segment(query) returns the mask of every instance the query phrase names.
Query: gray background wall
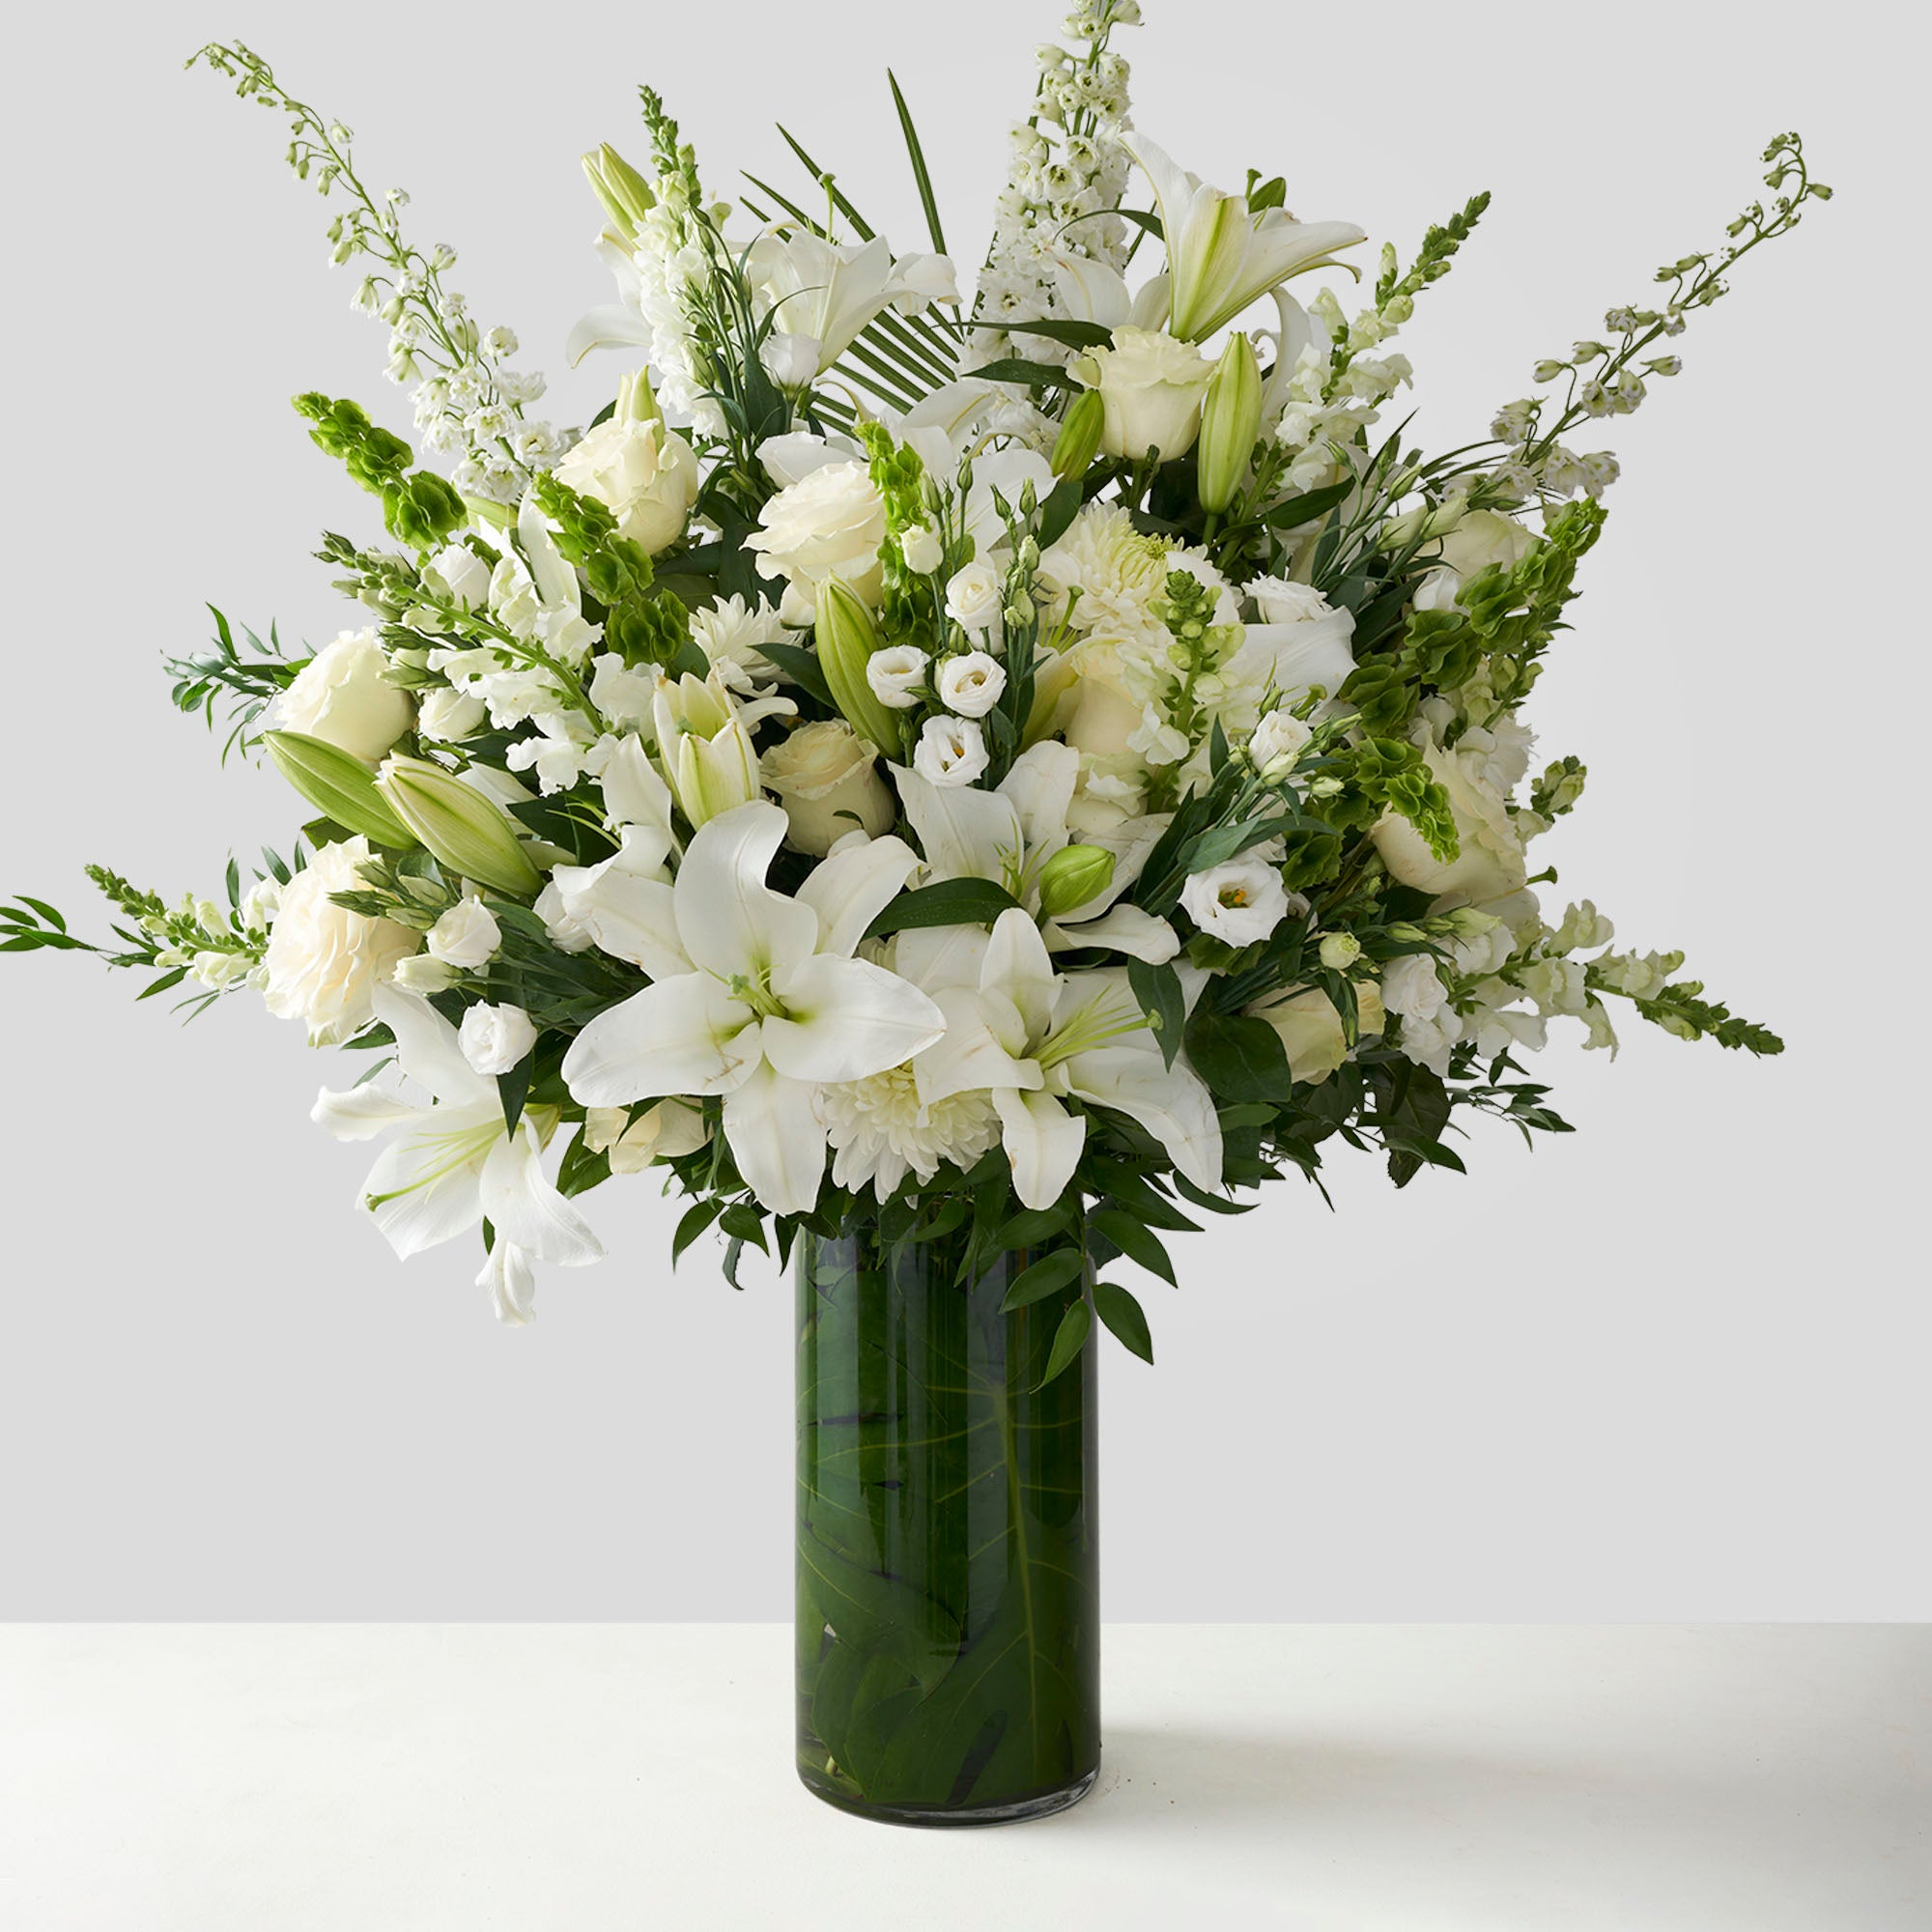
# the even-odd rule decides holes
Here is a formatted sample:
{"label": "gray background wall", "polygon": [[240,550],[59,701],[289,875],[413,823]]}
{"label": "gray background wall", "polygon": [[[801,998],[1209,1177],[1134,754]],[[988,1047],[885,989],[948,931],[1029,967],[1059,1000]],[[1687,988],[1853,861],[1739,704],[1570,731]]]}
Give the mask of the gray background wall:
{"label": "gray background wall", "polygon": [[[1469,1179],[1429,1175],[1397,1196],[1364,1158],[1334,1161],[1335,1213],[1299,1181],[1185,1246],[1182,1290],[1150,1289],[1159,1367],[1110,1354],[1103,1374],[1108,1611],[1122,1618],[1924,1617],[1932,1608],[1924,1517],[1926,1314],[1923,1293],[1923,550],[1907,450],[1926,281],[1898,77],[1916,66],[1872,8],[1703,7],[1300,9],[1150,0],[1151,26],[1125,36],[1142,126],[1211,180],[1284,169],[1297,212],[1352,217],[1402,246],[1482,185],[1498,197],[1477,240],[1406,333],[1429,443],[1462,442],[1613,300],[1641,299],[1656,262],[1717,242],[1773,128],[1800,125],[1839,195],[1684,338],[1688,373],[1608,437],[1627,464],[1577,621],[1537,696],[1544,751],[1588,760],[1586,805],[1543,849],[1635,940],[1683,948],[1719,994],[1788,1034],[1784,1060],[1755,1065],[1630,1028],[1618,1064],[1563,1040],[1541,1061],[1578,1134],[1528,1150],[1502,1128],[1474,1136]],[[298,388],[355,394],[401,428],[379,330],[349,311],[350,272],[327,270],[321,205],[281,167],[281,127],[179,59],[217,28],[258,43],[292,89],[351,124],[371,181],[410,186],[415,234],[453,242],[478,317],[514,325],[568,419],[587,419],[622,365],[560,368],[568,324],[608,290],[575,155],[603,137],[639,150],[631,83],[660,84],[724,192],[736,165],[784,176],[780,116],[908,246],[919,231],[880,71],[890,57],[921,118],[957,252],[971,260],[1052,5],[509,9],[232,4],[40,14],[14,34],[14,93],[0,127],[9,210],[6,747],[0,885],[56,898],[96,923],[77,867],[98,857],[173,895],[289,831],[298,815],[273,777],[217,767],[215,743],[170,712],[157,660],[205,637],[202,603],[320,641],[350,618],[306,553],[323,526],[369,532],[371,518],[284,406]],[[329,1143],[305,1116],[331,1065],[243,998],[184,1031],[85,961],[0,960],[7,1105],[0,1112],[0,1613],[15,1616],[745,1618],[788,1612],[789,1293],[767,1272],[734,1295],[704,1249],[668,1269],[673,1209],[637,1180],[591,1199],[611,1262],[545,1282],[533,1329],[494,1324],[467,1245],[400,1267],[350,1208],[368,1152]]]}

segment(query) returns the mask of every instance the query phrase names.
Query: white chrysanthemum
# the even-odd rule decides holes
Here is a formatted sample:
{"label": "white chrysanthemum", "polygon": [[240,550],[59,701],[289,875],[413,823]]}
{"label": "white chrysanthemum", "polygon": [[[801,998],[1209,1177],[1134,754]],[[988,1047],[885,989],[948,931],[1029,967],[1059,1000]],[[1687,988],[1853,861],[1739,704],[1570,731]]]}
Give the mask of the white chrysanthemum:
{"label": "white chrysanthemum", "polygon": [[965,1091],[925,1107],[919,1100],[913,1070],[908,1064],[860,1081],[825,1085],[819,1091],[820,1103],[834,1155],[834,1182],[858,1192],[870,1183],[881,1202],[891,1197],[910,1173],[923,1181],[931,1180],[943,1163],[968,1169],[1001,1140],[1000,1121],[988,1091]]}
{"label": "white chrysanthemum", "polygon": [[750,605],[743,596],[733,595],[711,607],[691,611],[692,636],[713,668],[720,672],[730,689],[748,695],[776,682],[781,674],[761,651],[764,644],[784,641],[787,634],[776,608],[763,600]]}
{"label": "white chrysanthemum", "polygon": [[1084,509],[1041,560],[1041,570],[1058,584],[1080,593],[1070,620],[1077,631],[1127,638],[1151,637],[1162,629],[1151,610],[1151,600],[1164,588],[1170,565],[1168,545],[1135,529],[1127,512],[1117,504],[1096,502]]}

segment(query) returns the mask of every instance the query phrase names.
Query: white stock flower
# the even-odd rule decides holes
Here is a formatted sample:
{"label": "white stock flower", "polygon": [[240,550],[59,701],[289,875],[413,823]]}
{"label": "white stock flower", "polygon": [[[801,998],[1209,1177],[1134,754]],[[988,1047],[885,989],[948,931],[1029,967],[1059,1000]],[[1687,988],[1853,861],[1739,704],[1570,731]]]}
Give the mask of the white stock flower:
{"label": "white stock flower", "polygon": [[945,603],[948,614],[971,634],[985,634],[999,622],[1004,603],[1004,587],[998,574],[983,560],[976,558],[963,566],[948,581]]}
{"label": "white stock flower", "polygon": [[926,995],[893,973],[852,955],[867,927],[918,868],[918,857],[897,838],[857,841],[820,864],[792,897],[767,887],[765,875],[788,826],[780,809],[759,800],[714,819],[696,832],[677,872],[664,942],[683,955],[684,971],[658,974],[657,982],[595,1017],[573,1043],[562,1069],[572,1095],[585,1106],[615,1106],[665,1094],[723,1096],[723,1126],[740,1172],[764,1207],[777,1214],[808,1211],[816,1200],[827,1155],[827,1136],[815,1096],[824,1084],[863,1079],[897,1065],[939,1037],[945,1021]]}
{"label": "white stock flower", "polygon": [[810,622],[818,586],[830,577],[844,582],[867,605],[876,607],[882,587],[882,569],[878,554],[885,535],[885,504],[864,462],[840,461],[823,465],[773,496],[760,511],[760,527],[745,536],[745,547],[758,554],[758,570],[768,578],[784,578],[786,586],[781,611],[791,623]]}
{"label": "white stock flower", "polygon": [[966,719],[983,718],[996,705],[1007,685],[1007,674],[1003,666],[986,651],[977,650],[951,657],[942,664],[937,688],[939,698],[949,709]]}
{"label": "white stock flower", "polygon": [[265,1003],[273,1016],[305,1020],[311,1045],[338,1045],[361,1031],[374,1019],[376,991],[400,961],[418,950],[418,934],[394,921],[365,916],[333,903],[331,894],[367,891],[360,869],[373,856],[367,839],[358,837],[323,846],[284,888],[265,956]]}
{"label": "white stock flower", "polygon": [[495,1249],[478,1284],[495,1286],[503,1320],[528,1320],[531,1257],[565,1265],[586,1265],[605,1252],[578,1211],[547,1179],[540,1156],[558,1121],[554,1109],[526,1106],[514,1133],[509,1132],[497,1084],[469,1065],[454,1028],[419,999],[385,986],[376,996],[376,1014],[394,1034],[396,1062],[405,1077],[427,1090],[435,1104],[420,1107],[370,1082],[344,1093],[322,1090],[311,1117],[340,1141],[367,1140],[393,1128],[396,1137],[375,1162],[359,1201],[401,1259],[447,1241],[487,1219],[495,1232]]}
{"label": "white stock flower", "polygon": [[697,463],[689,442],[659,421],[613,416],[590,431],[554,469],[556,480],[612,511],[620,533],[655,554],[681,537],[700,484]]}
{"label": "white stock flower", "polygon": [[454,968],[471,972],[482,967],[496,954],[502,939],[497,922],[474,895],[467,896],[440,917],[427,935],[426,950],[436,959]]}
{"label": "white stock flower", "polygon": [[895,645],[874,652],[867,662],[866,674],[869,687],[881,702],[894,709],[912,709],[920,702],[920,690],[924,685],[930,659],[927,653],[912,645]]}
{"label": "white stock flower", "polygon": [[466,1011],[459,1032],[459,1043],[465,1059],[474,1072],[487,1078],[508,1073],[527,1057],[536,1044],[537,1031],[525,1009],[512,1003],[494,1005],[478,1003]]}
{"label": "white stock flower", "polygon": [[1182,890],[1179,902],[1204,932],[1238,949],[1266,938],[1290,910],[1287,893],[1274,867],[1253,857],[1239,858],[1190,875]]}
{"label": "white stock flower", "polygon": [[808,723],[766,751],[761,759],[761,781],[779,799],[789,824],[788,844],[810,855],[822,858],[843,837],[857,829],[873,838],[891,831],[895,815],[893,795],[876,770],[877,750],[840,718]]}
{"label": "white stock flower", "polygon": [[1164,332],[1123,327],[1114,332],[1112,347],[1090,350],[1086,361],[1094,370],[1091,385],[1100,392],[1104,414],[1100,447],[1108,455],[1137,460],[1156,448],[1162,461],[1173,461],[1191,449],[1198,436],[1203,399],[1215,365],[1203,353]]}
{"label": "white stock flower", "polygon": [[373,628],[359,632],[344,632],[313,657],[274,702],[275,726],[322,740],[372,765],[377,764],[412,726],[416,711],[408,694],[384,680],[385,659]]}
{"label": "white stock flower", "polygon": [[932,717],[924,723],[913,758],[915,772],[934,785],[952,787],[970,785],[988,769],[989,756],[980,725],[971,720],[949,717]]}

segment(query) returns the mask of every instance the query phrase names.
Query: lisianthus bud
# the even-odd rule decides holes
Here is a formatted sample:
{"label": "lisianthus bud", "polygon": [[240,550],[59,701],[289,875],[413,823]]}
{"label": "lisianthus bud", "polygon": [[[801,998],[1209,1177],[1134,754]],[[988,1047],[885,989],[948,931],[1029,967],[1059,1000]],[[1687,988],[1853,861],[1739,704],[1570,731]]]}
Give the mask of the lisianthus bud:
{"label": "lisianthus bud", "polygon": [[608,144],[602,144],[599,149],[581,157],[585,176],[614,226],[626,242],[635,242],[638,227],[656,200],[646,181]]}
{"label": "lisianthus bud", "polygon": [[1051,454],[1050,464],[1054,476],[1062,479],[1084,473],[1097,452],[1105,419],[1105,407],[1098,390],[1089,388],[1075,399],[1065,417]]}
{"label": "lisianthus bud", "polygon": [[1092,901],[1111,885],[1117,864],[1114,852],[1091,844],[1075,843],[1064,847],[1047,861],[1038,875],[1039,908],[1047,917],[1059,917]]}
{"label": "lisianthus bud", "polygon": [[1351,932],[1336,932],[1324,935],[1320,942],[1319,954],[1321,965],[1329,971],[1345,972],[1360,956],[1362,950],[1360,942]]}
{"label": "lisianthus bud", "polygon": [[829,577],[818,590],[815,625],[818,660],[833,697],[842,715],[863,735],[891,756],[900,754],[899,732],[891,712],[874,692],[867,675],[867,665],[880,642],[873,618],[860,598],[841,581]]}
{"label": "lisianthus bud", "polygon": [[337,825],[381,845],[403,850],[412,849],[418,841],[378,791],[375,776],[365,764],[348,753],[319,738],[289,731],[269,731],[263,738],[279,771],[300,796]]}
{"label": "lisianthus bud", "polygon": [[388,758],[374,782],[398,817],[440,864],[458,875],[518,897],[532,897],[542,886],[542,877],[524,850],[512,822],[500,807],[459,777],[429,761],[397,755]]}
{"label": "lisianthus bud", "polygon": [[1211,513],[1225,510],[1233,500],[1251,458],[1260,427],[1261,379],[1253,347],[1245,333],[1232,336],[1207,386],[1197,457],[1199,500]]}

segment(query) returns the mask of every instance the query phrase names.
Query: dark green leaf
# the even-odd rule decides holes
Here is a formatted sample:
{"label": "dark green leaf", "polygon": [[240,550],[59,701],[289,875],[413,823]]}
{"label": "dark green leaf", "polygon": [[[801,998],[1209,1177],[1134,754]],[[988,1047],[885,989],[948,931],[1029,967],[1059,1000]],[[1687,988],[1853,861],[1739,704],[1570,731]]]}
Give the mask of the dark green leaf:
{"label": "dark green leaf", "polygon": [[836,708],[815,653],[804,646],[775,642],[768,647],[760,645],[760,650],[778,669],[830,709]]}
{"label": "dark green leaf", "polygon": [[968,923],[988,923],[1018,903],[1005,889],[990,880],[961,878],[940,882],[897,896],[877,915],[868,926],[866,937],[881,937],[903,929]]}
{"label": "dark green leaf", "polygon": [[1293,527],[1318,519],[1340,504],[1357,486],[1356,478],[1351,477],[1344,481],[1298,497],[1264,513],[1261,521],[1277,530]]}
{"label": "dark green leaf", "polygon": [[1064,368],[1020,357],[1008,356],[999,358],[964,373],[966,378],[982,380],[989,383],[1017,384],[1033,387],[1053,385],[1067,386],[1071,380]]}
{"label": "dark green leaf", "polygon": [[1041,1299],[1068,1286],[1082,1274],[1085,1264],[1085,1255],[1075,1247],[1056,1251],[1028,1266],[1014,1279],[1001,1304],[1003,1312],[1009,1312]]}
{"label": "dark green leaf", "polygon": [[674,1267],[682,1255],[701,1234],[706,1231],[723,1210],[724,1204],[715,1198],[701,1201],[689,1209],[681,1218],[672,1242],[672,1263]]}
{"label": "dark green leaf", "polygon": [[1290,1095],[1292,1077],[1283,1042],[1271,1027],[1257,1017],[1199,1012],[1188,1031],[1187,1045],[1194,1066],[1217,1096],[1233,1100],[1287,1100]]}
{"label": "dark green leaf", "polygon": [[1154,1360],[1149,1325],[1144,1311],[1136,1298],[1129,1291],[1113,1283],[1101,1282],[1094,1286],[1094,1300],[1102,1321],[1110,1331],[1132,1352],[1150,1364]]}
{"label": "dark green leaf", "polygon": [[1146,1227],[1119,1208],[1101,1208],[1091,1216],[1094,1226],[1126,1258],[1164,1279],[1171,1285],[1178,1285],[1172,1264],[1158,1238]]}
{"label": "dark green leaf", "polygon": [[1042,1387],[1056,1378],[1077,1356],[1091,1330],[1093,1318],[1092,1308],[1084,1296],[1071,1304],[1057,1329],[1045,1370],[1037,1387]]}
{"label": "dark green leaf", "polygon": [[1186,1016],[1185,998],[1178,974],[1171,964],[1155,965],[1141,958],[1128,958],[1129,984],[1161,1049],[1165,1064],[1171,1068],[1182,1043]]}
{"label": "dark green leaf", "polygon": [[515,1135],[527,1097],[535,1066],[535,1049],[511,1069],[496,1077],[507,1133]]}
{"label": "dark green leaf", "polygon": [[1022,1209],[999,1228],[994,1238],[1001,1249],[1009,1251],[1037,1245],[1055,1236],[1067,1232],[1070,1218],[1065,1207],[1046,1209]]}
{"label": "dark green leaf", "polygon": [[1041,549],[1049,548],[1067,530],[1085,500],[1080,477],[1068,477],[1060,482],[1040,506],[1037,534],[1037,541]]}
{"label": "dark green leaf", "polygon": [[895,75],[888,69],[888,79],[899,119],[933,249],[942,256],[948,252],[929,175],[912,117]]}
{"label": "dark green leaf", "polygon": [[1096,323],[1068,319],[1054,319],[1004,324],[1008,333],[1037,334],[1077,349],[1109,346],[1113,338],[1113,330]]}

